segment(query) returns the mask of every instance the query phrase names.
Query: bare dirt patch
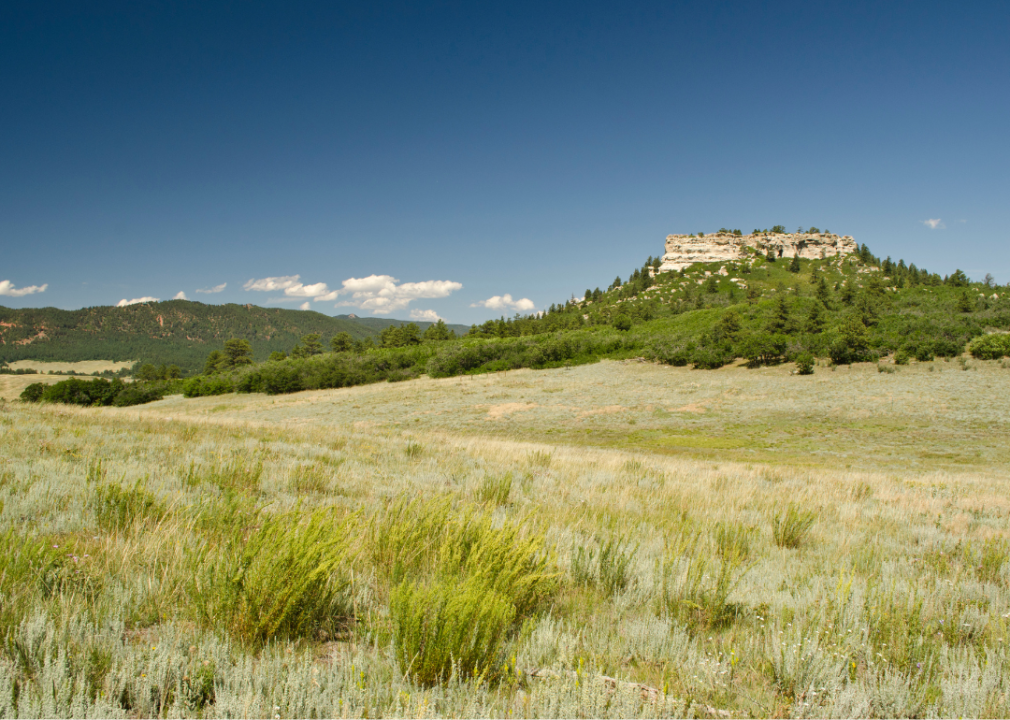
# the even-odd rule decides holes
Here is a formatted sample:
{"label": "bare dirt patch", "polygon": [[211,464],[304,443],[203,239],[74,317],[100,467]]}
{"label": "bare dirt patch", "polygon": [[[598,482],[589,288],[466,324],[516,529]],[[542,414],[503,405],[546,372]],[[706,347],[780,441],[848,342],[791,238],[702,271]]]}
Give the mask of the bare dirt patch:
{"label": "bare dirt patch", "polygon": [[629,409],[620,405],[611,405],[608,406],[593,408],[582,412],[577,415],[577,419],[581,419],[593,416],[614,414],[627,411]]}
{"label": "bare dirt patch", "polygon": [[512,403],[505,403],[491,406],[487,412],[488,419],[495,420],[501,419],[512,413],[527,411],[537,408],[540,405],[533,403],[514,402]]}

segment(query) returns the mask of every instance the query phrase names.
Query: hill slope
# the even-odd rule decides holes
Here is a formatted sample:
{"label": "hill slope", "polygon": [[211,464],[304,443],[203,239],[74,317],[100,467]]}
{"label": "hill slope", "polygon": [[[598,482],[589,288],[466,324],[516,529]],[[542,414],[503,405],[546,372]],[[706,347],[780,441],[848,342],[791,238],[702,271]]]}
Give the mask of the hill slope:
{"label": "hill slope", "polygon": [[234,304],[210,305],[191,301],[172,300],[124,307],[100,306],[71,311],[49,308],[15,310],[0,306],[0,361],[11,362],[23,359],[73,362],[87,360],[138,361],[179,365],[184,371],[200,370],[209,351],[220,347],[224,340],[234,337],[249,340],[253,347],[255,360],[264,360],[274,350],[290,350],[304,334],[316,332],[328,338],[344,330],[357,340],[376,335],[377,331],[361,323],[329,317],[320,313]]}

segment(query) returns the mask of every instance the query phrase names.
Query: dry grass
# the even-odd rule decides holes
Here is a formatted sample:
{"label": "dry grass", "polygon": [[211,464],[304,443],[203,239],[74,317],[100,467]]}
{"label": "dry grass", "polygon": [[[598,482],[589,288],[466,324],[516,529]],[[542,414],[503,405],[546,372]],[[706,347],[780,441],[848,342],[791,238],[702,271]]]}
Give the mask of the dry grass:
{"label": "dry grass", "polygon": [[[22,534],[73,550],[90,585],[75,581],[36,602],[13,627],[14,638],[51,631],[53,653],[76,643],[73,622],[121,622],[124,636],[88,635],[112,665],[96,686],[108,693],[137,692],[151,667],[180,679],[172,711],[150,705],[150,690],[128,708],[95,704],[92,714],[392,714],[573,716],[578,715],[832,715],[836,716],[1009,715],[1010,479],[1006,470],[1004,385],[1010,377],[998,364],[978,363],[971,373],[940,362],[941,373],[913,365],[885,375],[871,365],[795,378],[785,368],[693,372],[626,362],[570,369],[370,386],[281,397],[171,398],[139,409],[87,409],[1,405],[0,522]],[[418,496],[524,523],[548,540],[553,566],[566,578],[546,610],[517,634],[500,681],[492,686],[458,677],[434,688],[414,684],[399,673],[389,617],[390,594],[402,571],[376,548],[390,533],[369,533],[393,501]],[[347,603],[355,620],[335,644],[325,638],[277,639],[256,660],[226,634],[194,626],[186,558],[210,538],[254,531],[256,507],[270,514],[332,507],[363,522]],[[92,509],[95,489],[112,482],[130,489],[140,480],[160,511],[100,527]],[[773,529],[790,507],[817,518],[795,548],[777,545]],[[187,685],[196,655],[214,661],[213,698]],[[6,678],[28,666],[8,649],[0,652],[0,699]],[[610,582],[599,559],[618,541],[620,581]],[[25,705],[21,714],[82,714],[84,706]],[[507,497],[487,500],[487,478],[512,478]],[[490,419],[492,406],[522,408]],[[705,413],[675,411],[686,406],[705,407]]]}

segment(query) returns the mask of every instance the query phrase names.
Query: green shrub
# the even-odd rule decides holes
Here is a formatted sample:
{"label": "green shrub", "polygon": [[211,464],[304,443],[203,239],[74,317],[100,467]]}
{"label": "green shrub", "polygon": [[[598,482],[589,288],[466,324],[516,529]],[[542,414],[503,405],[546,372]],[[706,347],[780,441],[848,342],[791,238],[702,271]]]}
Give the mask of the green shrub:
{"label": "green shrub", "polygon": [[790,503],[784,513],[774,513],[771,522],[773,537],[775,544],[780,547],[792,549],[798,548],[804,541],[816,519],[816,515],[811,511],[801,511],[795,503]]}
{"label": "green shrub", "polygon": [[260,526],[247,537],[240,528],[227,541],[215,546],[210,545],[192,557],[193,579],[190,592],[198,619],[209,627],[224,627],[243,642],[258,646],[275,637],[291,638],[330,636],[351,616],[349,573],[344,568],[354,536],[351,518],[340,519],[331,509],[321,509],[309,514],[293,512],[270,517],[259,516]]}
{"label": "green shrub", "polygon": [[376,567],[381,576],[397,584],[407,573],[417,573],[431,568],[435,563],[440,542],[450,521],[451,501],[448,497],[429,500],[402,496],[389,502],[370,519],[365,532],[366,540],[365,545],[372,565]]}
{"label": "green shrub", "polygon": [[910,355],[908,351],[903,348],[899,348],[894,354],[893,360],[895,365],[907,365],[910,359]]}
{"label": "green shrub", "polygon": [[814,357],[809,353],[802,353],[796,357],[795,360],[797,374],[802,375],[810,375],[814,373]]}
{"label": "green shrub", "polygon": [[433,685],[449,680],[453,673],[462,679],[480,678],[485,681],[495,681],[507,663],[510,633],[516,618],[516,608],[501,594],[486,587],[480,579],[468,578],[462,581],[442,580],[423,582],[403,582],[393,591],[390,601],[390,616],[392,621],[396,656],[401,672],[422,684]]}
{"label": "green shrub", "polygon": [[917,361],[922,362],[931,362],[935,357],[931,344],[924,343],[916,347],[914,354]]}
{"label": "green shrub", "polygon": [[91,500],[91,505],[99,528],[107,532],[120,532],[132,527],[135,523],[146,520],[157,522],[163,518],[166,512],[163,503],[145,489],[143,481],[139,480],[132,487],[124,488],[117,484],[105,484],[97,487]]}
{"label": "green shrub", "polygon": [[737,354],[748,360],[748,366],[753,367],[780,362],[785,354],[788,344],[788,337],[782,334],[757,332],[741,333],[737,346]]}
{"label": "green shrub", "polygon": [[163,392],[160,388],[149,385],[145,383],[133,383],[127,385],[115,395],[111,403],[113,406],[120,407],[132,406],[157,401],[163,398]]}
{"label": "green shrub", "polygon": [[233,383],[230,377],[222,375],[205,375],[191,378],[183,383],[183,395],[188,398],[204,396],[211,396],[230,393],[235,391]]}
{"label": "green shrub", "polygon": [[27,402],[41,402],[46,386],[44,383],[34,383],[27,386],[20,395],[20,400]]}
{"label": "green shrub", "polygon": [[613,321],[614,328],[620,331],[627,331],[631,329],[632,325],[632,321],[626,314],[618,314]]}
{"label": "green shrub", "polygon": [[982,360],[996,360],[1006,356],[1010,355],[1010,334],[1004,333],[991,333],[974,338],[967,346],[967,350],[974,358]]}

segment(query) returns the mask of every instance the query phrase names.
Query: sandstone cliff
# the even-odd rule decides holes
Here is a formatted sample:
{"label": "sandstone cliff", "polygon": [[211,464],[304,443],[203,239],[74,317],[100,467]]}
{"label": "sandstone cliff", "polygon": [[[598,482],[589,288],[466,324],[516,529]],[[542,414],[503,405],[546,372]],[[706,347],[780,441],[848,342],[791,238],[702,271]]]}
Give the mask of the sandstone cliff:
{"label": "sandstone cliff", "polygon": [[781,257],[791,258],[796,255],[802,258],[811,259],[849,254],[857,251],[858,247],[851,236],[842,236],[826,233],[774,233],[738,236],[728,233],[715,233],[700,236],[670,235],[666,238],[666,244],[660,272],[680,270],[694,263],[705,262],[730,262],[739,261],[753,254],[748,248],[765,255],[769,249]]}

